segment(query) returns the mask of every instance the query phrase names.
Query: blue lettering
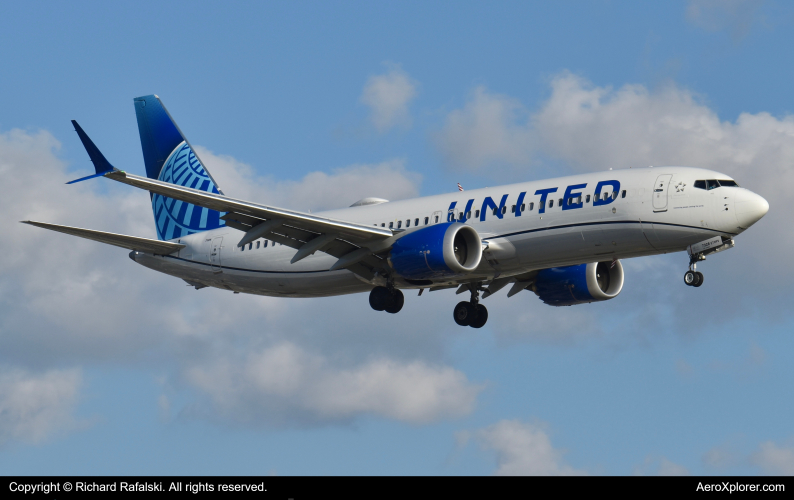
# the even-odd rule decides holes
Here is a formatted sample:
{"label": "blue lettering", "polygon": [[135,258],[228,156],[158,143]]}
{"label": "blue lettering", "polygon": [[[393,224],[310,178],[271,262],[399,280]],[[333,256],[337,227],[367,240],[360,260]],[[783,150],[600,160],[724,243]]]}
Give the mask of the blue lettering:
{"label": "blue lettering", "polygon": [[541,195],[541,199],[539,203],[539,208],[538,213],[542,214],[545,213],[546,206],[546,202],[548,194],[556,192],[558,188],[554,187],[556,188],[551,188],[539,190],[535,191],[535,195]]}
{"label": "blue lettering", "polygon": [[577,203],[569,203],[571,198],[578,198],[581,193],[579,192],[572,192],[575,190],[579,190],[585,188],[587,184],[579,184],[575,185],[568,186],[564,194],[562,210],[567,210],[581,208],[583,207],[583,203],[580,201]]}
{"label": "blue lettering", "polygon": [[506,194],[502,196],[500,203],[498,208],[491,197],[486,197],[483,202],[481,209],[480,220],[485,222],[487,208],[496,209],[496,215],[499,219],[503,219],[502,211],[507,199],[508,195]]}
{"label": "blue lettering", "polygon": [[516,204],[515,216],[517,217],[522,215],[521,212],[521,206],[524,201],[525,196],[527,192],[521,192],[518,197]]}
{"label": "blue lettering", "polygon": [[620,182],[616,180],[610,180],[606,181],[602,181],[597,184],[595,191],[595,199],[592,206],[598,206],[610,204],[616,199],[611,196],[605,199],[602,199],[601,194],[602,188],[605,186],[612,186],[612,192],[615,193],[619,192],[620,188]]}
{"label": "blue lettering", "polygon": [[459,221],[464,224],[468,219],[467,214],[470,212],[474,199],[470,199],[467,203],[464,211]]}
{"label": "blue lettering", "polygon": [[450,205],[448,210],[447,221],[448,222],[453,222],[454,220],[454,209],[456,206],[457,201],[453,201]]}

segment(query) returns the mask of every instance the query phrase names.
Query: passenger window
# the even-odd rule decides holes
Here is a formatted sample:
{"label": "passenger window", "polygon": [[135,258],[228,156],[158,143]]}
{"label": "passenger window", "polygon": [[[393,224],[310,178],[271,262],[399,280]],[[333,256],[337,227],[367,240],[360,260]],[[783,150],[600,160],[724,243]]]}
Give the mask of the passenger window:
{"label": "passenger window", "polygon": [[264,243],[264,248],[267,248],[268,244],[268,240],[265,240]]}
{"label": "passenger window", "polygon": [[516,211],[516,205],[512,205],[511,208],[511,213],[515,213]]}
{"label": "passenger window", "polygon": [[622,193],[621,197],[624,198],[626,197],[626,190],[623,190]]}
{"label": "passenger window", "polygon": [[240,250],[241,252],[245,251],[245,246],[244,244],[241,248],[240,246]]}
{"label": "passenger window", "polygon": [[706,189],[706,181],[704,180],[696,180],[694,183],[694,187],[700,189]]}
{"label": "passenger window", "polygon": [[438,223],[439,219],[439,216],[435,216],[435,223]]}
{"label": "passenger window", "polygon": [[381,223],[381,227],[385,227],[385,223]]}
{"label": "passenger window", "polygon": [[549,208],[552,208],[554,204],[553,205],[553,200],[549,200]]}
{"label": "passenger window", "polygon": [[590,197],[591,197],[590,195],[586,195],[586,203],[589,203],[590,201]]}
{"label": "passenger window", "polygon": [[718,188],[720,186],[718,182],[715,180],[707,180],[706,182],[707,186],[707,190],[710,190]]}
{"label": "passenger window", "polygon": [[530,202],[529,206],[529,210],[532,211],[534,208],[534,202]]}
{"label": "passenger window", "polygon": [[400,227],[401,229],[402,221],[398,221],[397,226],[398,230]]}
{"label": "passenger window", "polygon": [[505,206],[503,206],[501,211],[503,215],[506,213],[507,207]]}
{"label": "passenger window", "polygon": [[260,243],[262,242],[258,241],[257,242],[256,248],[259,249],[260,247]]}
{"label": "passenger window", "polygon": [[524,213],[526,206],[526,204],[522,204],[520,209],[522,213],[523,211]]}
{"label": "passenger window", "polygon": [[425,217],[424,221],[424,225],[428,225],[429,221],[429,217]]}
{"label": "passenger window", "polygon": [[409,219],[407,220],[406,221],[406,228],[410,227],[410,219]]}
{"label": "passenger window", "polygon": [[466,214],[466,218],[469,219],[471,218],[471,211],[468,211]]}
{"label": "passenger window", "polygon": [[248,249],[251,250],[253,246],[253,243],[249,243]]}
{"label": "passenger window", "polygon": [[497,215],[498,208],[494,208],[493,211],[493,215]]}
{"label": "passenger window", "polygon": [[476,210],[475,213],[475,218],[479,218],[480,216],[480,210]]}
{"label": "passenger window", "polygon": [[612,194],[612,199],[614,200],[616,199],[618,194],[617,191],[613,191]]}
{"label": "passenger window", "polygon": [[393,227],[393,222],[389,222],[389,226],[388,226],[391,230]]}
{"label": "passenger window", "polygon": [[414,226],[418,226],[419,224],[419,218],[416,218],[414,222]]}

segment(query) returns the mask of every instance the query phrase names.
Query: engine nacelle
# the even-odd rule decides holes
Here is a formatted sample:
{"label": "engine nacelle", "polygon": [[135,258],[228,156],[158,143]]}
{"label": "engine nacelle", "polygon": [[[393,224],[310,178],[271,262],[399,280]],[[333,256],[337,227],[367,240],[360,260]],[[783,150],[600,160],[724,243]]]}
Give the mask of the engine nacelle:
{"label": "engine nacelle", "polygon": [[424,279],[447,278],[466,274],[478,268],[482,255],[482,242],[477,232],[472,227],[456,222],[433,225],[408,233],[393,244],[389,260],[392,266],[399,275],[408,279]]}
{"label": "engine nacelle", "polygon": [[609,261],[556,268],[545,269],[540,271],[532,288],[544,303],[555,306],[567,306],[611,299],[618,295],[622,289],[624,278],[623,268],[619,260],[614,265]]}

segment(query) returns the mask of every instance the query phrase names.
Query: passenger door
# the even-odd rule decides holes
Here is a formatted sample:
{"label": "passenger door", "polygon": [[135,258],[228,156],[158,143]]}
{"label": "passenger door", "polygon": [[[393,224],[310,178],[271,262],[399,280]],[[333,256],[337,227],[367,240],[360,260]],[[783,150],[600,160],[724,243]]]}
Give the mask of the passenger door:
{"label": "passenger door", "polygon": [[660,212],[667,211],[668,201],[668,187],[673,174],[664,174],[658,176],[654,185],[653,192],[653,206],[654,212]]}

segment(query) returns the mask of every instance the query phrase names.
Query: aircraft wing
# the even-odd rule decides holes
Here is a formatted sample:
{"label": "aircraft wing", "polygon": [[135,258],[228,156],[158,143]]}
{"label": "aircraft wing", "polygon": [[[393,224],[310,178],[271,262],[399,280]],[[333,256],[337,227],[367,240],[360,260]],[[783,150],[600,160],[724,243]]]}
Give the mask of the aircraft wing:
{"label": "aircraft wing", "polygon": [[228,226],[245,232],[237,246],[242,246],[259,238],[266,238],[299,250],[291,262],[296,262],[319,250],[339,258],[332,270],[346,268],[362,276],[371,277],[374,269],[383,267],[382,257],[373,255],[389,248],[394,233],[389,229],[322,217],[307,213],[267,206],[135,175],[119,170],[114,170],[103,175],[110,179],[174,199],[226,213],[222,218]]}
{"label": "aircraft wing", "polygon": [[124,235],[94,230],[73,227],[33,221],[20,221],[27,224],[108,244],[123,248],[161,255],[167,255],[175,252],[186,246],[182,244]]}

